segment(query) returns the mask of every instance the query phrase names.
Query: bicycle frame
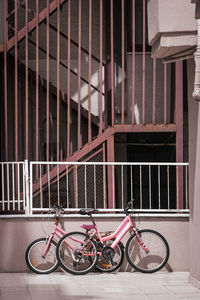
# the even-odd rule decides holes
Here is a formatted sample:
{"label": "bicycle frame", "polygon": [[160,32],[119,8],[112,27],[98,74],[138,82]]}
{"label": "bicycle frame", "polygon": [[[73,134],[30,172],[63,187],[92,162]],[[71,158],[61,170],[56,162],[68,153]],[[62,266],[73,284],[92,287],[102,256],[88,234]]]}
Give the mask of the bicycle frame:
{"label": "bicycle frame", "polygon": [[101,236],[99,232],[98,228],[95,223],[95,231],[90,236],[91,238],[96,234],[102,244],[106,241],[116,238],[113,242],[111,246],[114,249],[124,236],[131,228],[135,234],[138,241],[140,245],[143,249],[146,252],[150,251],[148,249],[143,242],[134,224],[131,219],[130,215],[127,215],[125,218],[118,227],[113,234],[102,237]]}
{"label": "bicycle frame", "polygon": [[52,239],[53,239],[54,235],[57,235],[60,239],[64,234],[65,236],[66,232],[60,228],[59,228],[57,224],[55,224],[54,228],[50,236],[49,236],[47,244],[44,251],[42,255],[42,257],[45,257],[49,249],[50,244]]}

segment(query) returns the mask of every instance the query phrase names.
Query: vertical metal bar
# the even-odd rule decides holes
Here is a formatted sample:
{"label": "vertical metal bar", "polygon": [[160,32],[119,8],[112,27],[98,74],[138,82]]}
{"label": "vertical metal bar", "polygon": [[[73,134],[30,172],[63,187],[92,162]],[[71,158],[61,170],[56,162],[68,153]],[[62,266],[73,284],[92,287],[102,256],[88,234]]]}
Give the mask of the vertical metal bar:
{"label": "vertical metal bar", "polygon": [[71,121],[70,110],[71,112],[70,105],[70,95],[71,97],[70,90],[70,77],[71,59],[70,43],[71,37],[71,0],[68,0],[68,4],[67,27],[68,36],[67,49],[67,66],[68,70],[67,77],[67,156],[70,156],[70,135]]}
{"label": "vertical metal bar", "polygon": [[66,181],[67,195],[67,208],[69,208],[69,177],[68,172],[69,174],[68,166],[67,164],[66,169]]}
{"label": "vertical metal bar", "polygon": [[156,60],[157,59],[153,58],[153,106],[152,119],[152,123],[155,124],[156,120],[155,122],[156,108]]}
{"label": "vertical metal bar", "polygon": [[18,185],[18,210],[20,210],[20,166],[21,165],[17,164],[17,171]]}
{"label": "vertical metal bar", "polygon": [[8,206],[8,210],[10,210],[10,190],[9,175],[9,165],[7,162],[7,198]]}
{"label": "vertical metal bar", "polygon": [[[114,175],[112,166],[108,165],[107,171],[108,175],[107,174],[108,180],[108,202],[109,208],[114,208],[113,204],[113,200],[115,197],[115,188],[113,188],[113,184],[115,183],[115,179],[113,177]],[[108,162],[114,162],[114,137],[113,135],[107,139],[107,158]]]}
{"label": "vertical metal bar", "polygon": [[122,204],[121,208],[124,208],[124,185],[123,170],[123,164],[121,167],[121,181],[122,189],[121,187],[122,191],[122,203],[120,204]]}
{"label": "vertical metal bar", "polygon": [[[7,49],[8,31],[8,25],[6,17],[7,16],[8,8],[8,1],[6,0],[4,0],[4,103],[5,121],[5,161],[8,161],[8,107],[7,107],[8,105],[7,100],[8,102],[7,95]],[[3,165],[2,166],[3,168]],[[4,206],[4,203],[3,204]]]}
{"label": "vertical metal bar", "polygon": [[111,21],[110,24],[111,28],[110,30],[111,38],[110,36],[111,44],[111,101],[112,119],[112,126],[114,126],[114,43],[113,38],[114,40],[113,31],[113,0],[110,0],[111,9],[110,10],[110,17]]}
{"label": "vertical metal bar", "polygon": [[68,104],[67,121],[67,155],[69,158],[70,154],[70,132],[71,124],[70,107],[70,95],[71,97],[70,90],[70,77],[71,59],[70,45],[71,35],[71,0],[68,0],[68,80],[67,84],[68,88],[67,89],[67,95],[68,101],[67,99]]}
{"label": "vertical metal bar", "polygon": [[102,132],[103,115],[102,114],[102,70],[103,54],[103,33],[102,35],[103,27],[103,16],[102,1],[104,0],[100,0],[100,110],[99,115],[100,113],[99,120],[100,118],[99,130],[99,134],[103,133]]}
{"label": "vertical metal bar", "polygon": [[112,165],[112,187],[113,193],[112,191],[113,197],[113,206],[111,207],[115,208],[115,195],[114,197],[115,193],[115,178],[114,173],[115,175],[115,171],[114,167],[116,166]]}
{"label": "vertical metal bar", "polygon": [[[38,142],[39,136],[39,0],[36,0],[36,161],[40,160],[39,159],[39,140]],[[38,165],[36,165],[36,179],[38,176]]]}
{"label": "vertical metal bar", "polygon": [[[177,63],[176,61],[176,162],[183,162],[183,63],[182,61],[178,61]],[[183,208],[183,168],[181,165],[178,170],[179,174],[178,179],[178,188],[179,192],[178,197],[179,205],[179,209]]]}
{"label": "vertical metal bar", "polygon": [[28,130],[29,126],[28,125],[28,113],[29,109],[28,104],[28,69],[28,0],[25,0],[25,89],[26,107],[26,153],[25,158],[28,159],[28,137],[29,139]]}
{"label": "vertical metal bar", "polygon": [[22,177],[23,175],[22,179],[23,193],[23,209],[27,210],[25,211],[27,212],[24,212],[29,214],[29,200],[27,196],[26,198],[26,194],[25,181],[25,177],[26,179],[25,174],[25,161],[22,166],[22,175],[23,173]]}
{"label": "vertical metal bar", "polygon": [[82,142],[81,135],[81,20],[82,4],[82,0],[79,0],[79,23],[78,46],[78,150],[80,150]]}
{"label": "vertical metal bar", "polygon": [[164,124],[167,124],[167,64],[164,64]]}
{"label": "vertical metal bar", "polygon": [[142,80],[142,124],[146,123],[145,122],[145,77],[146,73],[145,66],[145,38],[146,32],[145,27],[146,19],[145,21],[146,16],[145,7],[146,2],[147,1],[143,0],[143,48],[142,55],[143,59],[142,60],[142,75],[143,73]]}
{"label": "vertical metal bar", "polygon": [[89,0],[89,77],[88,94],[88,114],[89,112],[88,119],[88,140],[90,143],[92,139],[91,122],[91,72],[92,62],[91,58],[92,44],[92,0]]}
{"label": "vertical metal bar", "polygon": [[132,169],[132,164],[130,167],[130,171],[131,185],[131,200],[133,200],[133,182]]}
{"label": "vertical metal bar", "polygon": [[15,177],[14,172],[15,172],[14,168],[14,164],[12,162],[12,177],[13,191],[13,200],[12,198],[13,206],[13,210],[15,210]]}
{"label": "vertical metal bar", "polygon": [[142,167],[140,164],[140,209],[144,208],[143,207],[142,194]]}
{"label": "vertical metal bar", "polygon": [[152,209],[152,198],[151,183],[151,167],[149,164],[149,209]]}
{"label": "vertical metal bar", "polygon": [[57,161],[59,161],[60,157],[60,152],[59,154],[60,146],[60,0],[57,0]]}
{"label": "vertical metal bar", "polygon": [[17,44],[18,36],[18,23],[17,4],[17,0],[15,0],[15,161],[18,161],[18,42]]}
{"label": "vertical metal bar", "polygon": [[74,207],[78,208],[78,178],[77,165],[76,166],[76,206]]}
{"label": "vertical metal bar", "polygon": [[161,185],[160,170],[160,164],[158,167],[158,197],[159,207],[158,207],[160,210],[161,206],[161,199],[160,194],[161,188],[160,184]]}
{"label": "vertical metal bar", "polygon": [[59,175],[59,164],[57,164],[57,182],[58,196],[58,204],[60,207],[60,188]]}
{"label": "vertical metal bar", "polygon": [[1,164],[2,170],[2,208],[4,212],[5,209],[5,199],[4,184],[4,163]]}
{"label": "vertical metal bar", "polygon": [[30,206],[29,210],[31,215],[32,215],[33,207],[33,165],[34,164],[30,163]]}
{"label": "vertical metal bar", "polygon": [[[106,185],[107,181],[106,178],[106,167],[107,166],[103,165],[103,187],[104,203],[103,208],[107,208],[107,200]],[[105,142],[103,145],[103,162],[107,161],[106,160],[105,155]]]}
{"label": "vertical metal bar", "polygon": [[[49,161],[50,159],[49,150],[50,152],[49,141],[49,137],[50,133],[49,128],[49,82],[50,78],[49,74],[50,70],[49,65],[49,46],[50,48],[49,39],[49,0],[46,0],[47,11],[47,15],[46,32],[46,70],[46,121],[47,119],[46,124],[46,161]],[[49,164],[48,167],[49,169]]]}
{"label": "vertical metal bar", "polygon": [[122,42],[122,125],[124,125],[124,90],[125,92],[124,85],[124,61],[125,57],[124,44],[124,0],[121,0],[121,11],[122,17],[121,15],[122,20],[121,18],[122,26],[121,24],[122,28],[122,38],[121,36]]}
{"label": "vertical metal bar", "polygon": [[97,206],[96,203],[97,205],[96,198],[96,165],[94,165],[94,207],[96,210]]}
{"label": "vertical metal bar", "polygon": [[176,209],[180,209],[179,202],[179,177],[178,166],[176,166]]}
{"label": "vertical metal bar", "polygon": [[169,165],[167,167],[167,190],[168,204],[168,209],[170,209],[170,196],[169,198],[170,192],[170,187],[169,182],[170,178]]}
{"label": "vertical metal bar", "polygon": [[134,117],[135,98],[135,0],[132,0],[132,124],[133,126],[135,122]]}
{"label": "vertical metal bar", "polygon": [[41,171],[42,167],[41,169],[41,164],[39,165],[40,173],[40,199],[41,203],[40,204],[40,208],[43,208],[43,198],[42,183],[42,169]]}
{"label": "vertical metal bar", "polygon": [[185,169],[185,178],[186,176],[185,181],[185,185],[186,187],[185,186],[186,194],[186,209],[190,208],[189,207],[188,194],[188,166],[186,166]]}
{"label": "vertical metal bar", "polygon": [[[27,206],[26,213],[32,213],[32,205],[31,207],[31,211],[30,208],[30,199],[29,192],[30,184],[29,177],[28,160],[25,160],[23,166],[24,166],[23,181],[23,191],[24,189],[24,184],[25,186],[26,184],[25,190],[24,197],[23,201],[24,199],[24,209],[25,207],[25,194],[26,192],[26,196]],[[25,184],[24,183],[25,181]]]}
{"label": "vertical metal bar", "polygon": [[78,208],[78,189],[77,185],[78,187],[77,176],[77,165],[75,166],[73,172],[74,170],[74,194],[75,208]]}
{"label": "vertical metal bar", "polygon": [[86,164],[84,170],[84,175],[85,189],[85,208],[87,208],[87,177]]}
{"label": "vertical metal bar", "polygon": [[47,173],[48,171],[48,204],[49,202],[48,206],[50,209],[51,205],[51,195],[50,186],[51,188],[50,181],[50,171],[49,173],[50,169],[50,165],[48,163]]}

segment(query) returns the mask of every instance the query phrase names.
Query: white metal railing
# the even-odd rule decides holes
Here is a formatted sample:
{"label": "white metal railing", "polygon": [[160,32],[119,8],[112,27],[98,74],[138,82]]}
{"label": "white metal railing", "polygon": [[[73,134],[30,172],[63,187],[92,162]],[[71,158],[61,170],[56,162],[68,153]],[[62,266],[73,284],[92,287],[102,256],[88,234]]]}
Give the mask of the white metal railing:
{"label": "white metal railing", "polygon": [[111,212],[121,212],[129,199],[135,199],[134,206],[138,212],[155,213],[189,213],[188,184],[188,163],[118,163],[74,162],[30,162],[30,214],[40,211],[47,211],[49,207],[56,204],[61,205],[69,211],[77,211],[81,208],[97,208],[102,212],[108,211]]}
{"label": "white metal railing", "polygon": [[17,213],[24,213],[29,211],[29,200],[28,187],[29,183],[28,172],[28,162],[27,160],[23,162],[0,162],[1,193],[0,200],[0,212]]}

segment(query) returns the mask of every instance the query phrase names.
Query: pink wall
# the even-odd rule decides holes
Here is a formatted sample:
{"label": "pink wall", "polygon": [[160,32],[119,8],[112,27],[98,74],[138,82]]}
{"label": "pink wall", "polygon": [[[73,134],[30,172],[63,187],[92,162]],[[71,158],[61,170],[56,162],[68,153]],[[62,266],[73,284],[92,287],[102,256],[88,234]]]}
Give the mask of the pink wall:
{"label": "pink wall", "polygon": [[[0,272],[24,272],[28,271],[24,258],[24,254],[27,247],[34,239],[46,236],[43,230],[44,229],[48,234],[53,226],[53,222],[42,222],[42,218],[16,218],[6,219],[0,218],[0,237],[1,241],[0,254]],[[140,229],[147,228],[155,229],[165,236],[168,241],[170,249],[170,257],[167,266],[162,271],[189,271],[189,225],[188,218],[174,218],[140,218],[140,224],[136,223]],[[70,217],[63,219],[62,225],[67,232],[77,230],[84,231],[78,226],[83,223],[86,224],[90,222],[87,218],[73,218]],[[96,219],[99,225],[100,231],[110,230],[114,230],[121,220],[121,218],[100,218]],[[130,271],[132,270],[125,259],[120,271]],[[129,235],[123,239],[124,246]]]}

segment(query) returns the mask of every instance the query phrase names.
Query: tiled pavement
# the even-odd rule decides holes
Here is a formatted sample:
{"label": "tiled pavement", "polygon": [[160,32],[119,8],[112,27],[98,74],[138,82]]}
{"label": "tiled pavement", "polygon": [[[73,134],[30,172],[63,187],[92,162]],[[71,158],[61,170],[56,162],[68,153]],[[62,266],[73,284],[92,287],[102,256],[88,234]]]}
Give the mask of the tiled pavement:
{"label": "tiled pavement", "polygon": [[31,273],[0,273],[0,300],[52,300],[57,299],[78,300],[90,300],[94,299],[99,300],[103,299],[126,300],[174,300],[187,299],[200,300],[200,290],[188,283],[189,272],[174,272],[170,273],[164,272],[160,272],[152,274],[148,274],[121,272],[111,274],[105,273],[89,273],[88,275],[78,276],[71,275],[63,272],[57,272],[47,275],[39,275]]}

